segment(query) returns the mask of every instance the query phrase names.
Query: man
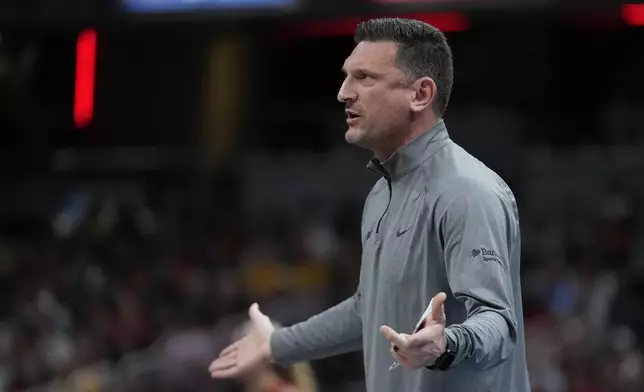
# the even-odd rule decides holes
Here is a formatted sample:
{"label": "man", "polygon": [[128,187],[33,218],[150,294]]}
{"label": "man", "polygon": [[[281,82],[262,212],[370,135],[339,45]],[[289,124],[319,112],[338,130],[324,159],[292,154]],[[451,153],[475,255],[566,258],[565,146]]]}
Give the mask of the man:
{"label": "man", "polygon": [[[524,392],[530,390],[526,362],[519,272],[520,266],[520,235],[516,202],[508,186],[492,171],[450,140],[442,118],[449,100],[453,77],[452,55],[444,35],[431,26],[418,21],[401,19],[375,19],[359,25],[355,35],[356,46],[342,68],[347,75],[337,97],[345,104],[348,127],[345,137],[348,142],[373,151],[375,157],[367,166],[382,176],[366,198],[362,222],[363,253],[359,285],[356,295],[330,309],[288,328],[274,329],[270,320],[254,304],[249,311],[255,330],[247,336],[227,347],[209,368],[215,378],[235,377],[260,363],[272,361],[282,365],[363,349],[368,392],[420,391],[482,391]],[[432,310],[419,331],[413,334],[416,323],[432,299]],[[403,365],[389,369],[394,359]]]}

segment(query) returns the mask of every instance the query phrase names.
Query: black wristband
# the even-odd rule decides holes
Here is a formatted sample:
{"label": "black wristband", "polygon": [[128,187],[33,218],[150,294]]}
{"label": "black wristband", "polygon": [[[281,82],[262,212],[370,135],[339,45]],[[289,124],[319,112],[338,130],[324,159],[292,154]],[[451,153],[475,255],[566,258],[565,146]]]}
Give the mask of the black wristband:
{"label": "black wristband", "polygon": [[444,353],[439,357],[437,359],[432,365],[426,367],[427,369],[437,371],[445,371],[450,367],[456,356],[454,349],[450,343],[450,339],[446,339],[446,349]]}

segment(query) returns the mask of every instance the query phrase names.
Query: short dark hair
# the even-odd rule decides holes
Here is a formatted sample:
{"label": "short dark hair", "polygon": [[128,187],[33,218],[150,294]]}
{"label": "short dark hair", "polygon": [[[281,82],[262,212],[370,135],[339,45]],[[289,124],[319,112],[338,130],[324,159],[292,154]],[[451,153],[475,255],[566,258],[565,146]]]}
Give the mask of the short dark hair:
{"label": "short dark hair", "polygon": [[417,20],[398,18],[377,18],[360,23],[355,31],[354,40],[356,44],[365,41],[373,42],[384,41],[391,41],[399,45],[396,57],[396,62],[399,68],[412,80],[427,76],[432,78],[437,86],[437,94],[434,110],[438,116],[443,116],[449,101],[453,83],[453,62],[452,53],[444,34],[432,25]]}

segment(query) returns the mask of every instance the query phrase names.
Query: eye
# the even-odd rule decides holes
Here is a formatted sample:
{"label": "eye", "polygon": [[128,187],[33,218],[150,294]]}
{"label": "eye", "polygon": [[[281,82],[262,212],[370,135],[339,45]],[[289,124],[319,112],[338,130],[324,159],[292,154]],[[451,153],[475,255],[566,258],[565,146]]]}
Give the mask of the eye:
{"label": "eye", "polygon": [[357,72],[359,73],[356,73],[355,78],[358,80],[363,80],[367,78],[367,75],[361,72]]}

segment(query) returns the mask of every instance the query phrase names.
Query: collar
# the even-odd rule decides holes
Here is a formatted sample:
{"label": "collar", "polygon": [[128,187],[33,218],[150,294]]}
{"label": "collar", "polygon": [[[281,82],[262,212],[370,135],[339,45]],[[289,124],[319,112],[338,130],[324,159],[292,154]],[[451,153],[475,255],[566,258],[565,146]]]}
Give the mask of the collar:
{"label": "collar", "polygon": [[376,158],[371,159],[367,166],[368,169],[380,174],[388,180],[399,177],[415,169],[431,157],[449,141],[449,135],[443,120],[440,120],[436,125],[396,151],[385,161],[381,162]]}

